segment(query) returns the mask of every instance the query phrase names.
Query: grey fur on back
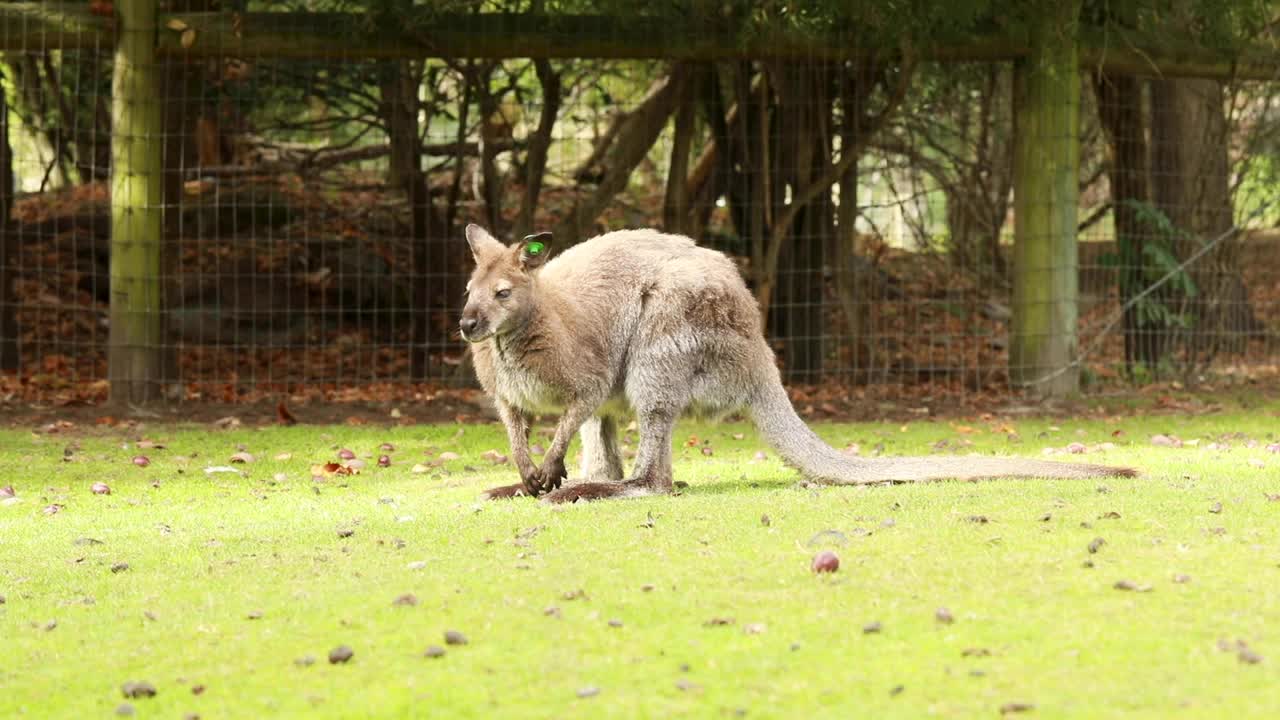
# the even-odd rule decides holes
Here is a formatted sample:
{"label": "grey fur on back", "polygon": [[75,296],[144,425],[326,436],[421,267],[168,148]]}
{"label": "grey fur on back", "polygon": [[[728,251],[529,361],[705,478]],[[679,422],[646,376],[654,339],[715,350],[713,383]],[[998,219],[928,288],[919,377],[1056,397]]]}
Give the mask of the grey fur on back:
{"label": "grey fur on back", "polygon": [[[1022,476],[1073,478],[1136,474],[1131,469],[1012,458],[950,457],[863,459],[841,454],[819,439],[796,414],[781,383],[773,354],[762,333],[758,308],[735,265],[724,254],[698,246],[686,237],[645,230],[614,231],[580,243],[548,261],[546,250],[519,243],[506,247],[474,225],[466,230],[477,262],[462,320],[464,336],[471,340],[477,374],[507,426],[523,485],[496,489],[492,495],[550,492],[549,501],[668,492],[671,487],[671,435],[676,419],[685,414],[713,416],[747,409],[764,437],[786,461],[817,482],[849,484]],[[555,439],[540,468],[528,457],[527,434],[530,414],[562,412]],[[641,442],[633,474],[624,481],[617,446],[616,419],[633,411],[640,426]],[[570,438],[581,428],[584,450],[583,483],[554,490],[564,473],[563,456]]]}

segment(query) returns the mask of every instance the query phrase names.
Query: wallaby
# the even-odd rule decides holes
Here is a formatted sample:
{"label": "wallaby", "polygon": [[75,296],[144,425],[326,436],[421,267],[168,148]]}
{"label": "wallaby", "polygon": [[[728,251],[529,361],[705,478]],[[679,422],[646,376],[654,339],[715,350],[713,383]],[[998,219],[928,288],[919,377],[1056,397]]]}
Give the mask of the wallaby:
{"label": "wallaby", "polygon": [[[1133,469],[1013,458],[975,457],[910,457],[869,459],[847,456],[826,445],[797,415],[782,384],[773,353],[763,335],[759,309],[733,262],[725,254],[697,246],[691,238],[648,230],[613,231],[580,243],[549,261],[551,234],[542,232],[507,247],[474,223],[464,230],[476,263],[459,327],[472,350],[475,370],[505,425],[522,483],[488,490],[488,498],[526,494],[557,502],[664,493],[672,491],[672,433],[681,415],[716,416],[744,409],[783,459],[814,481],[835,484],[868,484],[1007,477],[1081,478],[1137,475]],[[558,425],[540,466],[531,461],[528,440],[530,414],[561,413]],[[625,479],[618,444],[617,419],[633,412],[641,433],[634,469]],[[582,444],[581,482],[560,487],[566,475],[564,460],[572,436],[580,431]]]}

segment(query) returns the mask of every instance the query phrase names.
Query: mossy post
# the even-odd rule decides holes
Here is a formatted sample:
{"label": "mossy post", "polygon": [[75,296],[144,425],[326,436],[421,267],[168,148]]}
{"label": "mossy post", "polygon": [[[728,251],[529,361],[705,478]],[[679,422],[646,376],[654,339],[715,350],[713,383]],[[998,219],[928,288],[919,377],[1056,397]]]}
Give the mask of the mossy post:
{"label": "mossy post", "polygon": [[1014,281],[1009,363],[1011,383],[1037,397],[1061,397],[1078,391],[1077,344],[1077,298],[1078,294],[1077,215],[1079,151],[1079,119],[1081,84],[1078,57],[1079,1],[1046,3],[1030,32],[1030,55],[1015,64],[1014,101],[1014,202],[1015,216]]}
{"label": "mossy post", "polygon": [[110,325],[108,367],[111,401],[123,403],[142,403],[158,397],[161,385],[161,254],[163,202],[161,74],[155,58],[157,0],[116,0],[119,28],[112,88],[112,131],[110,298]]}

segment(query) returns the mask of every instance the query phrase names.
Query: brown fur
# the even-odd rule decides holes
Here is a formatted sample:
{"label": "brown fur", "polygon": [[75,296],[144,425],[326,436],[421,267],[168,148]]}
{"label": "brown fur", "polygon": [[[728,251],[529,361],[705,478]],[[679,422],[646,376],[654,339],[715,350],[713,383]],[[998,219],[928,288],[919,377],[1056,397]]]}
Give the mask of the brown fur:
{"label": "brown fur", "polygon": [[[1077,478],[1136,474],[1132,469],[1009,458],[849,458],[826,445],[797,417],[783,388],[772,353],[763,336],[755,301],[732,262],[721,253],[698,247],[688,238],[646,230],[612,232],[577,245],[550,262],[549,236],[538,236],[548,247],[534,254],[528,240],[506,247],[476,225],[468,225],[466,234],[476,260],[462,319],[463,336],[470,341],[477,375],[505,423],[525,493],[562,501],[671,492],[671,436],[676,420],[684,414],[715,415],[747,408],[763,434],[785,460],[813,479],[838,485],[1017,476]],[[529,458],[529,417],[534,413],[562,413],[555,435],[540,467]],[[635,467],[625,481],[617,442],[616,419],[634,412],[642,432]],[[558,490],[565,476],[564,457],[571,438],[581,430],[584,455],[582,482]],[[490,490],[489,497],[512,497],[515,486]]]}

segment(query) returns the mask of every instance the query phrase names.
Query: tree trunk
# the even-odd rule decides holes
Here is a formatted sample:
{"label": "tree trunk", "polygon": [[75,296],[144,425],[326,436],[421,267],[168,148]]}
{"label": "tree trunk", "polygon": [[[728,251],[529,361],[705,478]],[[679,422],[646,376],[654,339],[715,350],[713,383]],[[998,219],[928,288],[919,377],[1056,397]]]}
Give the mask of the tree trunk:
{"label": "tree trunk", "polygon": [[408,315],[410,326],[410,376],[413,381],[424,381],[431,371],[428,345],[431,339],[432,303],[440,300],[439,295],[432,297],[432,290],[439,290],[453,274],[447,255],[436,252],[445,242],[432,242],[433,230],[442,225],[432,207],[422,166],[418,98],[420,71],[415,61],[388,61],[380,65],[380,108],[387,131],[390,148],[389,172],[391,183],[405,191],[410,210],[411,260],[413,276],[411,306]]}
{"label": "tree trunk", "polygon": [[14,232],[10,220],[10,213],[14,198],[13,156],[9,138],[9,111],[6,93],[0,91],[0,371],[17,372],[20,366],[19,347],[19,333],[16,321],[14,289],[15,264],[17,260],[17,236]]}
{"label": "tree trunk", "polygon": [[[1184,259],[1232,228],[1233,223],[1227,143],[1229,130],[1226,122],[1222,82],[1216,80],[1184,79],[1152,80],[1152,172],[1155,205],[1169,220],[1174,229],[1172,244],[1176,258]],[[1190,326],[1180,331],[1187,372],[1194,373],[1222,350],[1239,350],[1241,332],[1254,323],[1238,265],[1238,241],[1229,237],[1187,270],[1196,289],[1194,293],[1179,293],[1176,310]]]}
{"label": "tree trunk", "polygon": [[110,289],[111,295],[108,370],[112,403],[142,403],[158,398],[162,371],[162,318],[160,250],[163,236],[163,176],[162,147],[154,141],[163,133],[161,80],[154,47],[156,32],[156,0],[127,0],[116,5],[120,25],[119,40],[115,55],[112,94],[113,118],[111,194],[112,212],[112,245],[110,261]]}
{"label": "tree trunk", "polygon": [[[1145,269],[1145,246],[1154,230],[1142,219],[1141,208],[1151,203],[1147,115],[1143,107],[1143,82],[1133,76],[1095,73],[1093,77],[1100,122],[1106,134],[1110,151],[1109,179],[1119,265],[1117,273],[1121,304],[1127,304],[1139,293],[1146,289],[1150,275]],[[1141,364],[1149,370],[1158,370],[1162,358],[1169,348],[1171,336],[1168,328],[1153,326],[1134,305],[1123,312],[1123,326],[1126,366],[1132,374],[1135,364]],[[1168,285],[1153,292],[1145,302],[1167,302],[1169,298]]]}
{"label": "tree trunk", "polygon": [[686,83],[678,100],[678,108],[675,114],[675,124],[663,208],[663,227],[666,232],[685,234],[690,234],[691,219],[689,214],[691,202],[688,182],[689,156],[695,131],[695,97],[697,93],[697,82],[691,81]]}
{"label": "tree trunk", "polygon": [[1012,385],[1027,389],[1032,395],[1060,397],[1077,391],[1080,371],[1073,364],[1077,355],[1077,324],[1078,266],[1076,238],[1078,189],[1080,85],[1077,38],[1080,2],[1072,0],[1046,11],[1031,31],[1030,56],[1015,65],[1014,99],[1015,269],[1009,362]]}
{"label": "tree trunk", "polygon": [[525,176],[524,191],[513,234],[517,239],[534,232],[535,215],[543,183],[552,135],[562,100],[561,74],[555,71],[548,60],[534,60],[535,70],[542,88],[542,103],[538,126],[530,138],[525,165]]}
{"label": "tree trunk", "polygon": [[[775,226],[773,234],[786,233],[775,268],[771,269],[776,290],[766,306],[770,336],[782,340],[783,378],[789,382],[814,382],[820,379],[823,368],[823,338],[827,334],[823,314],[824,280],[823,276],[824,250],[831,245],[834,228],[834,214],[829,185],[808,199],[800,197],[800,190],[822,182],[833,153],[830,124],[832,108],[832,74],[826,66],[788,64],[771,67],[771,76],[778,95],[778,129],[773,148],[771,185],[774,204],[773,219],[790,227]],[[785,210],[790,204],[798,208],[790,214]],[[787,203],[788,187],[793,194]]]}
{"label": "tree trunk", "polygon": [[510,139],[510,128],[498,105],[499,98],[492,91],[492,78],[496,63],[481,65],[472,80],[479,112],[481,191],[485,220],[488,230],[499,238],[504,234],[502,206],[502,181],[497,168],[496,160],[502,141]]}

